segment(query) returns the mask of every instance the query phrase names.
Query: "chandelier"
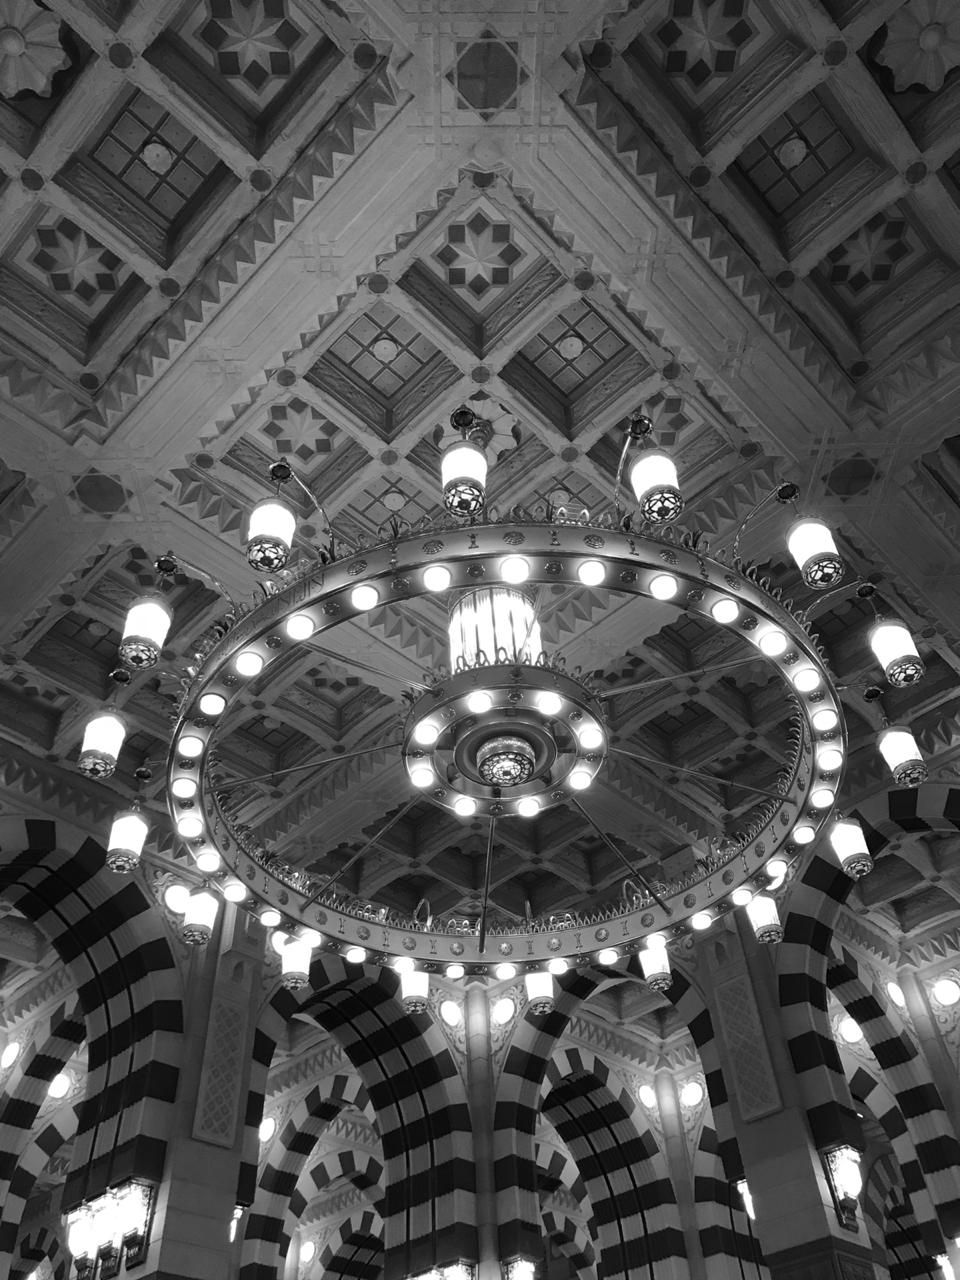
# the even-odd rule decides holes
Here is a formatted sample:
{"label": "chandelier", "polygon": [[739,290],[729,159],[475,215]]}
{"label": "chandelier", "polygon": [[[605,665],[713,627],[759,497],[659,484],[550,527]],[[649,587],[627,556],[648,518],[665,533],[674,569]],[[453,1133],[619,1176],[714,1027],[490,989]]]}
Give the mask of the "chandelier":
{"label": "chandelier", "polygon": [[[840,695],[805,613],[797,611],[738,554],[743,529],[765,503],[797,504],[797,486],[780,483],[746,516],[728,555],[708,556],[699,537],[673,525],[684,507],[676,465],[665,450],[653,446],[653,423],[639,411],[631,415],[621,451],[611,514],[597,520],[549,507],[497,517],[486,508],[488,426],[464,405],[450,419],[458,439],[441,456],[443,514],[412,529],[396,524],[375,545],[330,545],[286,569],[296,534],[296,515],[279,490],[291,478],[309,493],[285,462],[270,469],[278,491],[250,512],[246,554],[254,571],[277,575],[261,603],[238,615],[204,646],[186,676],[166,766],[169,815],[196,868],[197,882],[182,902],[184,940],[201,945],[212,935],[221,896],[255,913],[274,934],[286,984],[295,989],[309,981],[310,956],[317,947],[341,954],[347,963],[391,964],[400,974],[403,999],[411,1010],[425,1009],[428,974],[524,976],[535,1012],[551,1006],[553,977],[586,961],[608,964],[637,951],[647,984],[661,992],[671,984],[668,942],[743,906],[759,941],[774,944],[783,936],[775,902],[768,891],[782,881],[791,860],[824,831],[843,871],[857,880],[873,867],[862,829],[837,808],[848,744]],[[344,623],[427,596],[446,602],[449,663],[410,695],[398,753],[411,788],[403,813],[419,800],[487,825],[482,902],[477,919],[434,918],[424,902],[412,916],[352,897],[342,889],[344,875],[387,831],[383,828],[337,872],[325,878],[286,864],[232,816],[231,783],[218,760],[234,707],[252,680],[262,682],[289,657]],[[586,795],[612,753],[633,754],[610,743],[605,701],[610,695],[545,650],[537,604],[548,590],[608,589],[641,611],[652,602],[735,635],[743,655],[734,665],[762,662],[779,680],[791,722],[774,788],[734,785],[756,797],[739,831],[719,834],[693,871],[669,883],[650,883],[588,812]],[[489,915],[497,823],[528,822],[563,804],[578,811],[624,867],[623,899],[555,917],[501,920]],[[802,513],[786,532],[787,548],[804,583],[823,600],[850,590],[873,600],[870,583],[841,584],[846,570],[828,526]],[[161,587],[132,604],[119,653],[127,669],[142,670],[158,662],[172,617],[161,588],[178,562],[170,555],[157,561]],[[922,678],[923,665],[907,626],[882,614],[874,602],[876,618],[867,640],[889,686],[903,688]],[[78,765],[92,777],[108,778],[120,752],[126,727],[109,706],[88,723]],[[928,775],[910,729],[885,723],[877,745],[898,786],[918,786]],[[148,830],[137,807],[118,814],[110,836],[107,863],[121,873],[136,867]],[[625,511],[620,497],[626,476],[636,511]],[[715,779],[679,765],[675,771]]]}

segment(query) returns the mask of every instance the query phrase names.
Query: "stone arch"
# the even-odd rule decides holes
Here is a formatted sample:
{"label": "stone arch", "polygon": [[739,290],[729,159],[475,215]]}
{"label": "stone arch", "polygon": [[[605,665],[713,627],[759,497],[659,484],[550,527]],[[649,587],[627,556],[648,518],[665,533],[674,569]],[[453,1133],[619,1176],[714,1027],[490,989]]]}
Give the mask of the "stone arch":
{"label": "stone arch", "polygon": [[259,1179],[255,1198],[247,1219],[241,1261],[243,1267],[260,1262],[269,1265],[271,1254],[279,1247],[281,1257],[286,1255],[290,1237],[283,1229],[284,1219],[305,1163],[328,1125],[345,1106],[367,1106],[367,1092],[360,1078],[351,1073],[334,1075],[311,1088],[297,1103],[290,1115],[272,1140],[265,1165]]}
{"label": "stone arch", "polygon": [[[428,1014],[407,1015],[396,998],[400,979],[390,970],[359,969],[331,956],[317,955],[312,963],[308,988],[296,995],[282,988],[275,992],[258,1018],[247,1126],[255,1133],[261,1115],[268,1069],[276,1045],[292,1016],[311,1018],[336,1038],[364,1083],[376,1116],[387,1166],[383,1221],[388,1276],[403,1276],[428,1270],[437,1264],[476,1257],[475,1169],[471,1157],[472,1132],[463,1084],[446,1039]],[[241,1271],[242,1280],[272,1280],[275,1271],[255,1262]],[[241,1176],[240,1190],[253,1198],[248,1160]]]}
{"label": "stone arch", "polygon": [[567,1214],[553,1209],[544,1209],[541,1218],[545,1234],[549,1240],[553,1241],[559,1251],[568,1259],[579,1276],[586,1280],[596,1280],[596,1256],[593,1243],[586,1229]]}
{"label": "stone arch", "polygon": [[61,1244],[54,1232],[47,1228],[41,1228],[21,1238],[12,1261],[10,1273],[11,1280],[26,1280],[39,1263],[46,1259],[50,1262],[54,1280],[66,1280],[68,1260],[66,1249]]}
{"label": "stone arch", "polygon": [[379,1280],[384,1268],[384,1225],[376,1211],[366,1211],[358,1216],[352,1216],[338,1226],[320,1255],[320,1271],[323,1276],[341,1277],[345,1280]]}
{"label": "stone arch", "polygon": [[62,1206],[65,1211],[124,1177],[137,1176],[155,1182],[161,1181],[169,1133],[174,1129],[174,1104],[182,1055],[183,1012],[181,983],[159,910],[134,877],[118,877],[105,870],[105,851],[93,840],[65,824],[30,818],[4,817],[0,821],[0,894],[36,925],[50,941],[73,978],[83,1013],[90,1060],[85,1101],[81,1106],[74,1156],[64,1189]]}
{"label": "stone arch", "polygon": [[[637,1124],[635,1102],[601,1060],[573,1049],[559,1049],[547,1065],[541,1104],[571,1153],[587,1189],[596,1223],[600,1273],[606,1280],[633,1275],[655,1278],[657,1264],[671,1259],[675,1275],[686,1275],[685,1250],[673,1186],[661,1161],[658,1145],[644,1122],[642,1130]],[[656,1177],[658,1160],[663,1173]]]}
{"label": "stone arch", "polygon": [[310,1202],[327,1187],[341,1177],[345,1178],[362,1193],[378,1214],[382,1215],[383,1189],[383,1164],[373,1155],[352,1150],[342,1150],[326,1154],[308,1169],[304,1168],[287,1205],[283,1227],[285,1236],[291,1240]]}
{"label": "stone arch", "polygon": [[913,1149],[904,1172],[905,1177],[915,1164],[917,1173],[908,1180],[929,1192],[943,1235],[952,1238],[960,1233],[960,1147],[935,1084],[913,1040],[904,1027],[895,1023],[884,994],[866,986],[859,974],[857,960],[842,948],[828,960],[827,985],[850,1016],[858,1023],[896,1103],[898,1115]]}
{"label": "stone arch", "polygon": [[[37,1179],[55,1154],[75,1137],[79,1123],[80,1105],[64,1107],[38,1132],[33,1135],[18,1157],[15,1170],[2,1204],[2,1217],[0,1221],[0,1240],[15,1239],[19,1231],[23,1214]],[[0,1259],[6,1255],[7,1246],[3,1244]],[[0,1274],[4,1265],[0,1260]]]}

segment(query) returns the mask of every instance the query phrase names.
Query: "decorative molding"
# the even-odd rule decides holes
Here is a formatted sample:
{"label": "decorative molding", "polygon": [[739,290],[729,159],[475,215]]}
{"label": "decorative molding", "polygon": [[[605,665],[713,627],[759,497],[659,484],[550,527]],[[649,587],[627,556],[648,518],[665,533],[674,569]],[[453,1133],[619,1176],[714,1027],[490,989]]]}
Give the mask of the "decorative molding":
{"label": "decorative molding", "polygon": [[247,1022],[243,1004],[235,1000],[227,1000],[221,995],[215,997],[209,1013],[201,1075],[201,1086],[194,1117],[193,1138],[223,1147],[232,1147],[235,1139],[242,1084]]}
{"label": "decorative molding", "polygon": [[749,1123],[780,1110],[783,1104],[765,1037],[749,974],[743,973],[716,984],[714,990],[717,1018],[720,1031],[727,1048],[727,1059],[743,1119]]}

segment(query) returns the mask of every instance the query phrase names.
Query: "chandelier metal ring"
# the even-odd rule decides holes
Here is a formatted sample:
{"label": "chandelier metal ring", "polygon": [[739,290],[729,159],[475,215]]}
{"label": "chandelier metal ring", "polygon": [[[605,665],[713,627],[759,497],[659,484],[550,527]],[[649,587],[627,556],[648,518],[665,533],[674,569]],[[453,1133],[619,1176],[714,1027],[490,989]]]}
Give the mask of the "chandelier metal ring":
{"label": "chandelier metal ring", "polygon": [[[493,957],[481,951],[475,924],[461,920],[434,920],[427,925],[392,910],[324,890],[325,881],[293,868],[269,866],[270,856],[230,819],[217,794],[223,783],[211,761],[231,704],[245,688],[310,637],[380,606],[431,594],[424,571],[443,564],[450,589],[517,582],[518,566],[528,584],[569,585],[577,583],[584,563],[603,565],[603,587],[707,618],[734,632],[780,675],[796,710],[799,732],[788,746],[776,797],[760,803],[739,840],[722,842],[692,874],[661,888],[662,904],[644,892],[614,908],[488,928],[494,952],[541,966],[558,957],[578,962],[610,938],[624,950],[637,946],[646,935],[675,927],[699,911],[729,907],[732,891],[755,878],[775,852],[793,853],[813,839],[833,810],[847,744],[843,713],[834,683],[804,622],[752,579],[697,551],[689,538],[669,532],[650,538],[586,524],[491,523],[419,531],[311,570],[246,614],[203,657],[183,696],[167,763],[168,803],[175,826],[194,851],[211,845],[256,899],[282,913],[291,924],[321,931],[327,946],[339,950],[360,946],[384,958],[404,956],[429,969],[461,962],[468,971],[486,972]],[[564,695],[571,677],[546,665],[529,667]]]}

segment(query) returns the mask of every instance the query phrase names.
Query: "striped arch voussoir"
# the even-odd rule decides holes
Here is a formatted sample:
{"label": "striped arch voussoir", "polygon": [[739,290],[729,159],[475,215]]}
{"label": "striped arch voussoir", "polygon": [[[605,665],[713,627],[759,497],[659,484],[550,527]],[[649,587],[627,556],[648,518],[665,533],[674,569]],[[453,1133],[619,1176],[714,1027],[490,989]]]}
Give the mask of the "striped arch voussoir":
{"label": "striped arch voussoir", "polygon": [[11,1266],[10,1280],[26,1280],[29,1276],[44,1259],[48,1259],[52,1267],[54,1280],[66,1280],[67,1270],[67,1255],[55,1234],[47,1228],[42,1228],[25,1236],[19,1243]]}
{"label": "striped arch voussoir", "polygon": [[321,1253],[319,1267],[320,1273],[326,1277],[341,1276],[349,1280],[377,1280],[382,1271],[383,1259],[383,1223],[378,1213],[370,1209],[359,1215],[353,1215],[338,1226]]}
{"label": "striped arch voussoir", "polygon": [[542,1211],[542,1220],[545,1233],[563,1255],[568,1258],[578,1274],[586,1280],[592,1280],[596,1275],[596,1256],[594,1247],[587,1230],[567,1215],[550,1209]]}

